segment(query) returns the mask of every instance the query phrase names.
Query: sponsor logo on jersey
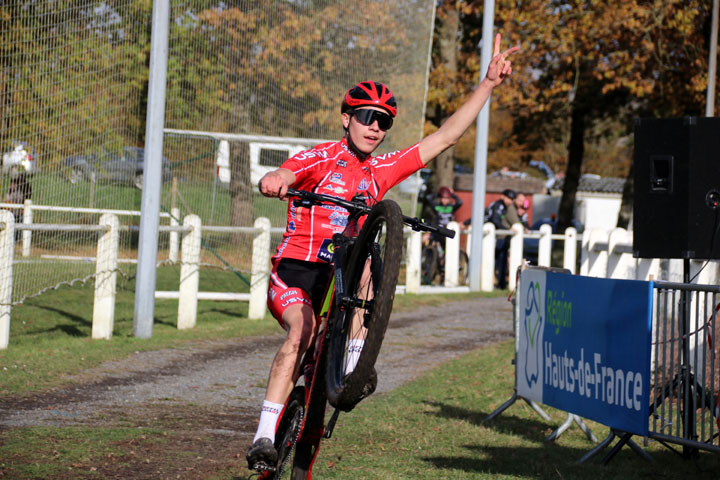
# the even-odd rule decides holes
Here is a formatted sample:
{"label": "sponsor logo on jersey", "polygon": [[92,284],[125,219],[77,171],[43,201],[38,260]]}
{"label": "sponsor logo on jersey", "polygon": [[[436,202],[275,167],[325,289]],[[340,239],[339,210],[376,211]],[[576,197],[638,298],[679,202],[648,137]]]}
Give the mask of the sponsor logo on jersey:
{"label": "sponsor logo on jersey", "polygon": [[357,158],[357,156],[345,143],[341,143],[341,147],[342,147],[344,151],[356,158]]}
{"label": "sponsor logo on jersey", "polygon": [[340,186],[328,185],[327,185],[323,187],[324,190],[328,190],[339,195],[343,195],[343,194],[347,193],[348,190]]}
{"label": "sponsor logo on jersey", "polygon": [[282,300],[287,297],[291,295],[299,295],[299,291],[296,289],[292,289],[288,290],[280,296],[280,300]]}
{"label": "sponsor logo on jersey", "polygon": [[298,153],[294,158],[298,160],[307,160],[315,158],[328,158],[328,152],[323,150],[324,151],[317,151],[309,150],[302,152]]}
{"label": "sponsor logo on jersey", "polygon": [[281,245],[278,249],[278,255],[281,255],[288,243],[289,239],[289,237],[286,237],[283,241]]}
{"label": "sponsor logo on jersey", "polygon": [[358,191],[362,191],[366,190],[370,187],[370,183],[367,179],[363,178],[359,184],[357,188]]}
{"label": "sponsor logo on jersey", "polygon": [[288,232],[293,233],[296,231],[296,225],[294,221],[289,221],[287,225],[287,228]]}
{"label": "sponsor logo on jersey", "polygon": [[301,298],[297,297],[291,297],[281,303],[281,307],[285,307],[296,302],[301,301]]}
{"label": "sponsor logo on jersey", "polygon": [[345,183],[342,179],[342,174],[340,173],[334,173],[330,175],[329,180],[331,183],[335,183],[341,185],[345,185]]}
{"label": "sponsor logo on jersey", "polygon": [[281,307],[286,307],[289,305],[299,302],[305,303],[309,305],[311,304],[309,300],[303,297],[291,297],[281,303]]}
{"label": "sponsor logo on jersey", "polygon": [[375,158],[377,164],[377,161],[382,161],[393,157],[397,155],[401,151],[393,151],[395,152],[390,152],[385,154],[374,157]]}
{"label": "sponsor logo on jersey", "polygon": [[347,167],[347,162],[344,160],[337,160],[336,165],[340,167]]}
{"label": "sponsor logo on jersey", "polygon": [[269,295],[272,301],[273,299],[274,301],[276,294],[275,290],[271,289],[268,292]]}
{"label": "sponsor logo on jersey", "polygon": [[334,250],[334,246],[331,239],[324,239],[317,253],[317,258],[321,260],[329,263],[332,261]]}
{"label": "sponsor logo on jersey", "polygon": [[330,223],[332,226],[343,227],[347,226],[348,218],[348,214],[343,214],[335,210],[329,217]]}

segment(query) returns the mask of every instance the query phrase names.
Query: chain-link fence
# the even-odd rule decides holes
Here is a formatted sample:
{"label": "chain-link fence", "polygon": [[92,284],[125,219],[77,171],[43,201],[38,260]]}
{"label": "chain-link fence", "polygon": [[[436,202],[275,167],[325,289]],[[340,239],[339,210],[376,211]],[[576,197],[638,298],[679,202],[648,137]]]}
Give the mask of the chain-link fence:
{"label": "chain-link fence", "polygon": [[[199,0],[171,0],[165,127],[174,132],[165,134],[162,173],[161,224],[167,224],[171,215],[180,220],[189,213],[199,215],[204,225],[252,226],[255,217],[268,217],[274,227],[284,227],[284,203],[258,195],[256,185],[258,176],[316,139],[338,140],[342,133],[339,110],[343,93],[357,82],[370,79],[388,83],[399,102],[399,116],[379,154],[407,146],[421,139],[434,6],[431,0],[335,1],[277,0],[212,2]],[[139,225],[150,46],[152,2],[137,0],[54,0],[38,2],[11,1],[0,6],[0,138],[3,150],[2,207],[16,212],[16,221],[52,224],[97,224],[102,213],[110,209],[119,212],[122,226],[120,269],[132,276],[138,232],[126,226]],[[60,283],[93,276],[97,232],[59,231],[24,231],[16,241],[12,304]],[[239,277],[238,290],[246,288],[251,237],[238,234],[218,233],[204,235],[202,264],[232,271]],[[416,187],[412,179],[390,193],[408,212],[414,210]],[[168,234],[159,234],[159,262],[168,260]],[[33,208],[12,207],[28,198]]]}

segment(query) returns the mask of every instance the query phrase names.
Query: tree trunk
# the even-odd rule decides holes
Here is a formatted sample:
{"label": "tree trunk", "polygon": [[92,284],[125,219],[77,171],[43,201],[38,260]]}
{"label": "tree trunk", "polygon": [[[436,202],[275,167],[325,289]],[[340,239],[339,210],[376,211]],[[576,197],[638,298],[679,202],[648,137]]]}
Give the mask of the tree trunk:
{"label": "tree trunk", "polygon": [[571,116],[571,132],[568,150],[568,161],[563,188],[563,192],[559,208],[557,233],[561,233],[571,226],[574,213],[574,207],[584,154],[584,133],[586,128],[585,121],[586,110],[574,105]]}
{"label": "tree trunk", "polygon": [[[460,26],[460,13],[456,1],[449,1],[439,8],[443,10],[438,14],[436,25],[436,37],[439,57],[436,62],[445,70],[445,78],[449,81],[456,81],[458,68],[457,63],[458,42]],[[450,148],[438,156],[435,160],[436,189],[442,186],[454,187],[454,148]],[[444,104],[436,110],[437,114],[433,121],[435,125],[439,126],[446,121],[449,116]],[[451,98],[447,98],[444,103],[449,102]]]}
{"label": "tree trunk", "polygon": [[454,148],[450,148],[436,157],[435,164],[435,172],[437,179],[436,190],[443,186],[446,186],[454,189],[454,161],[453,157],[454,153]]}
{"label": "tree trunk", "polygon": [[630,167],[623,190],[620,210],[618,216],[617,227],[626,229],[630,226],[630,222],[632,218],[634,199],[634,162],[631,162]]}

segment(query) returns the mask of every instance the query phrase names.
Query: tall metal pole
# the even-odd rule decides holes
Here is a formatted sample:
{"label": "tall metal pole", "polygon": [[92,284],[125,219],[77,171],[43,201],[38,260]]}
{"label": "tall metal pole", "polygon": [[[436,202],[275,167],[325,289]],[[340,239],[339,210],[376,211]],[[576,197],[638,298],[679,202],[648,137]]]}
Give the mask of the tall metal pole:
{"label": "tall metal pole", "polygon": [[152,336],[154,309],[154,297],[156,282],[156,266],[160,207],[164,118],[168,53],[169,18],[170,14],[169,0],[154,0],[153,4],[148,103],[146,119],[143,183],[141,206],[141,212],[133,328],[134,336],[141,338],[148,338]]}
{"label": "tall metal pole", "polygon": [[713,0],[711,31],[708,79],[706,106],[706,112],[705,114],[708,118],[714,116],[715,104],[715,90],[717,63],[717,51],[718,29],[718,0]]}
{"label": "tall metal pole", "polygon": [[[488,100],[478,116],[477,123],[473,185],[472,220],[473,233],[471,240],[469,262],[470,291],[480,291],[481,276],[482,230],[484,219],[486,180],[488,135],[489,124],[490,98]],[[493,52],[494,0],[484,0],[481,54],[480,81],[485,77]]]}

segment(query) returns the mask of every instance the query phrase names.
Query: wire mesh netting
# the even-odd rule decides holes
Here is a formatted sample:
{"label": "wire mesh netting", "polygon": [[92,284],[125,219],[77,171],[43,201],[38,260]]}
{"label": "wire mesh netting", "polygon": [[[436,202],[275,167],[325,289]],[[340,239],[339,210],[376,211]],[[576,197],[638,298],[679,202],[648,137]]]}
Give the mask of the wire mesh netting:
{"label": "wire mesh netting", "polygon": [[[172,214],[180,223],[187,214],[199,215],[203,225],[252,226],[256,217],[268,217],[274,229],[284,228],[285,203],[258,195],[257,178],[293,154],[323,139],[338,140],[342,134],[339,111],[342,96],[353,84],[369,79],[388,83],[398,100],[400,114],[378,154],[409,146],[421,138],[434,7],[431,0],[337,1],[278,0],[256,1],[171,1],[165,125],[166,129],[162,162],[161,225],[168,225]],[[141,205],[151,31],[152,2],[134,0],[21,2],[14,0],[0,5],[0,142],[3,150],[1,207],[13,211],[17,223],[65,225],[97,225],[102,214],[112,209],[121,219],[120,270],[130,278],[134,274],[138,232]],[[98,231],[64,230],[61,226],[50,231],[18,231],[13,265],[12,304],[60,284],[93,277]],[[252,235],[245,233],[203,232],[201,265],[229,270],[238,277],[238,291],[248,288]],[[390,192],[406,212],[414,213],[418,182],[411,178]],[[160,232],[158,262],[171,263],[169,233]],[[29,198],[31,208],[19,208]]]}

